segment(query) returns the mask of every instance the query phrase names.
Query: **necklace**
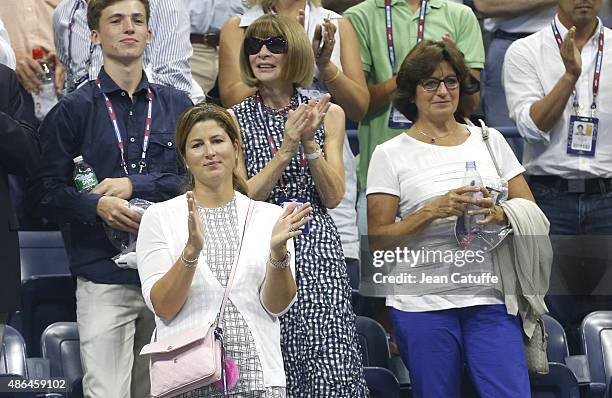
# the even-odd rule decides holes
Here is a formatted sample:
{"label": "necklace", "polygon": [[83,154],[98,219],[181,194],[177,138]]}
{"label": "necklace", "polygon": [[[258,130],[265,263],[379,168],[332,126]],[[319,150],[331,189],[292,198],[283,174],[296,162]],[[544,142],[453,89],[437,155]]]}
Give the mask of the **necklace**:
{"label": "necklace", "polygon": [[275,120],[281,120],[285,118],[290,110],[295,109],[299,106],[299,102],[298,97],[299,93],[296,91],[290,99],[290,103],[286,106],[282,108],[273,108],[265,104],[261,95],[258,90],[255,97],[255,102],[261,105],[266,116]]}
{"label": "necklace", "polygon": [[447,137],[453,133],[453,131],[447,133],[447,134],[440,136],[436,137],[432,136],[421,130],[418,131],[418,132],[423,135],[429,138],[431,144],[435,144],[436,142],[436,140],[441,139]]}

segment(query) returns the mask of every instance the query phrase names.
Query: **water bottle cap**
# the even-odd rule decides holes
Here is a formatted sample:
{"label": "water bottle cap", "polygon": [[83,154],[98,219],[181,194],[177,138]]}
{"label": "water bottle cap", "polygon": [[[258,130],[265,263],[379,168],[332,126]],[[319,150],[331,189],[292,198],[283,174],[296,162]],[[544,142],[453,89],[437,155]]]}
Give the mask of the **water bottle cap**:
{"label": "water bottle cap", "polygon": [[75,164],[83,161],[83,156],[82,155],[75,157],[73,160],[73,161]]}
{"label": "water bottle cap", "polygon": [[476,167],[475,161],[467,161],[466,164],[466,169],[470,169],[471,168],[475,169]]}
{"label": "water bottle cap", "polygon": [[32,49],[32,56],[34,60],[43,59],[44,57],[44,52],[43,48],[39,47],[36,47]]}

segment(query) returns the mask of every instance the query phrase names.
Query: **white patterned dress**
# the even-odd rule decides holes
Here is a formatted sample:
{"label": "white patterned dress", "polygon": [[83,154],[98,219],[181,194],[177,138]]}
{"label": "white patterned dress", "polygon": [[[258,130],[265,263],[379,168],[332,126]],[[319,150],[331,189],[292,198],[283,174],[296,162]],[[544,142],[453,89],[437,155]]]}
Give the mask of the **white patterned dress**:
{"label": "white patterned dress", "polygon": [[[355,328],[355,317],[351,303],[351,290],[339,236],[334,222],[321,202],[308,166],[301,168],[299,159],[295,156],[282,175],[287,196],[311,202],[313,209],[310,233],[294,238],[296,258],[296,280],[298,287],[298,300],[281,319],[281,346],[287,380],[287,397],[311,398],[344,397],[358,398],[369,396],[364,379],[359,344]],[[297,106],[299,102],[306,102],[309,98],[296,93],[289,107],[279,110],[266,107],[257,92],[232,108],[239,122],[248,178],[252,177],[261,171],[271,159],[273,151],[269,139],[273,140],[276,149],[281,147],[288,110]],[[266,201],[282,205],[284,195],[278,183]],[[316,133],[316,142],[324,148],[324,130],[322,126]]]}
{"label": "white patterned dress", "polygon": [[[285,387],[265,387],[262,367],[251,332],[244,318],[228,297],[222,325],[226,354],[235,360],[239,369],[239,378],[237,384],[230,392],[229,398],[285,398]],[[222,286],[226,286],[237,249],[239,239],[238,222],[235,198],[225,206],[218,208],[210,208],[198,207],[199,213],[202,220],[206,238],[202,252],[206,263]],[[224,397],[213,384],[181,395],[180,398]]]}

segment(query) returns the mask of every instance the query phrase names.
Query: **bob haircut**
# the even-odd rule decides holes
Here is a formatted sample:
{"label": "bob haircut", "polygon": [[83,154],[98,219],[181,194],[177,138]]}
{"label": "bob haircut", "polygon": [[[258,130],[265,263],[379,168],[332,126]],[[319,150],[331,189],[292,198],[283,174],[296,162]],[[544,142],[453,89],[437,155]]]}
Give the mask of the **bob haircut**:
{"label": "bob haircut", "polygon": [[470,95],[479,91],[478,81],[469,73],[469,69],[465,64],[463,54],[453,45],[440,41],[424,40],[415,46],[409,53],[404,60],[397,76],[397,92],[393,101],[393,106],[409,120],[415,121],[418,115],[418,110],[415,103],[416,90],[418,85],[424,80],[430,77],[442,62],[447,61],[454,71],[460,83],[460,102],[464,95]]}
{"label": "bob haircut", "polygon": [[[241,148],[240,136],[240,132],[239,128],[234,120],[227,110],[217,105],[206,103],[201,103],[184,111],[177,122],[176,133],[176,143],[179,153],[181,161],[186,169],[188,180],[186,184],[185,191],[193,189],[195,183],[194,177],[186,166],[186,145],[189,134],[193,128],[197,123],[209,120],[214,120],[228,135],[232,143]],[[247,183],[244,178],[237,174],[237,167],[234,167],[232,179],[234,189],[246,195],[248,194],[248,188]]]}
{"label": "bob haircut", "polygon": [[[315,62],[313,51],[304,29],[295,18],[290,18],[285,16],[269,14],[265,14],[253,22],[246,30],[244,35],[244,39],[253,37],[263,39],[272,37],[281,36],[287,41],[288,52],[286,54],[282,67],[281,77],[285,80],[302,87],[309,87],[312,83]],[[240,59],[241,78],[244,83],[251,87],[258,87],[259,83],[252,70],[249,60],[249,55],[245,54],[244,43]]]}
{"label": "bob haircut", "polygon": [[[100,18],[103,10],[106,8],[124,0],[89,0],[87,8],[87,20],[90,30],[98,30]],[[142,3],[145,9],[145,14],[146,18],[147,26],[149,26],[150,16],[150,7],[149,0],[137,0]]]}
{"label": "bob haircut", "polygon": [[[259,5],[265,10],[269,10],[272,9],[276,6],[277,0],[248,0],[246,3],[249,8],[254,6]],[[321,0],[310,0],[310,3],[315,6],[321,6]]]}

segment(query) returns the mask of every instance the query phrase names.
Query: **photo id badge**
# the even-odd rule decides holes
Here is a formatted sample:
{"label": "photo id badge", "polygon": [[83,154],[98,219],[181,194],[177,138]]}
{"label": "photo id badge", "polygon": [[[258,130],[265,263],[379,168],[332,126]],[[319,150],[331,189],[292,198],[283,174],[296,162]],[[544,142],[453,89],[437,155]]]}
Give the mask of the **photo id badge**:
{"label": "photo id badge", "polygon": [[589,157],[593,157],[595,154],[597,138],[598,122],[598,118],[588,117],[583,117],[574,115],[570,117],[567,145],[567,154]]}
{"label": "photo id badge", "polygon": [[[287,208],[291,203],[296,203],[297,205],[295,209],[294,208],[294,213],[300,210],[302,206],[303,206],[305,202],[303,200],[299,199],[289,199],[283,198],[282,205],[283,209]],[[306,224],[299,228],[303,235],[309,234],[310,230],[310,222],[309,220]]]}
{"label": "photo id badge", "polygon": [[391,110],[388,123],[388,128],[399,129],[407,129],[412,126],[413,122],[408,119],[395,108],[391,106]]}

